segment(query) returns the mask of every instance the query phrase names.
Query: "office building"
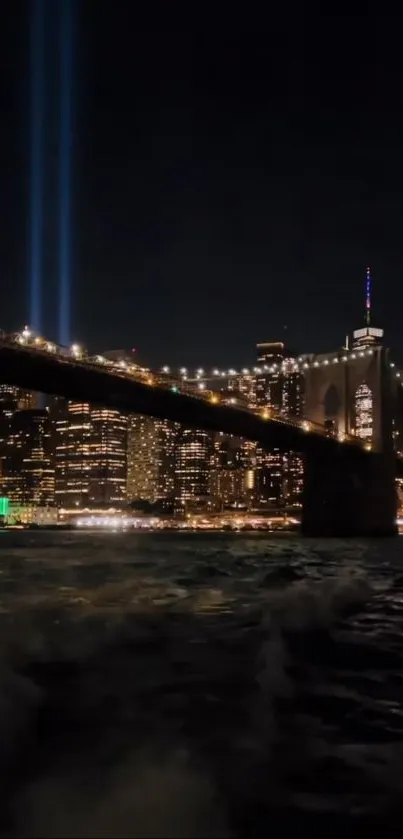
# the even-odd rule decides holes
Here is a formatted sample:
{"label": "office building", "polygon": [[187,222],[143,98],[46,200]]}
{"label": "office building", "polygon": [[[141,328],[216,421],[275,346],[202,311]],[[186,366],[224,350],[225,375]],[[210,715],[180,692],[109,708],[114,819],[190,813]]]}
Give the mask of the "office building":
{"label": "office building", "polygon": [[91,437],[89,446],[90,450],[90,476],[89,499],[91,506],[108,506],[119,507],[124,505],[126,501],[127,465],[127,417],[114,408],[91,408]]}
{"label": "office building", "polygon": [[256,348],[257,352],[256,393],[256,407],[270,407],[277,411],[281,411],[282,401],[282,385],[283,381],[282,370],[282,366],[285,355],[285,345],[281,342],[265,342],[257,344]]}
{"label": "office building", "polygon": [[55,484],[55,478],[52,454],[52,446],[51,423],[48,410],[35,409],[16,410],[8,419],[8,431],[7,438],[3,446],[1,485],[1,494],[14,503],[25,505],[33,505],[48,506],[54,504]]}
{"label": "office building", "polygon": [[220,432],[213,435],[212,442],[212,449],[210,462],[209,491],[212,506],[217,512],[237,507],[246,507],[246,473],[243,465],[241,451],[243,442],[238,438]]}
{"label": "office building", "polygon": [[354,429],[356,436],[369,442],[372,440],[373,428],[373,399],[372,392],[366,383],[362,383],[357,389],[355,396],[355,429]]}
{"label": "office building", "polygon": [[0,386],[0,476],[4,471],[5,466],[3,462],[6,455],[6,448],[7,442],[10,432],[10,419],[16,411],[34,407],[34,394],[23,390],[17,387],[4,384]]}
{"label": "office building", "polygon": [[175,497],[175,472],[178,443],[180,439],[181,428],[180,424],[167,420],[157,420],[158,431],[159,435],[159,445],[160,449],[157,490],[157,499],[162,502],[162,506],[168,510],[173,510]]}
{"label": "office building", "polygon": [[175,467],[176,447],[180,425],[166,420],[161,420],[141,415],[132,415],[128,421],[127,462],[127,501],[145,500],[151,503],[162,502],[162,507],[173,505],[175,485]]}
{"label": "office building", "polygon": [[88,403],[70,402],[58,403],[55,408],[55,435],[56,501],[58,505],[68,508],[97,507],[122,507],[126,501],[126,472],[127,418],[115,409],[91,407]]}
{"label": "office building", "polygon": [[[285,418],[297,418],[302,415],[303,401],[303,378],[296,368],[295,359],[286,349],[282,342],[265,342],[257,345],[256,402],[256,409],[263,408]],[[301,456],[292,452],[283,452],[275,448],[268,451],[256,445],[253,497],[253,506],[258,509],[292,506],[300,503],[303,483],[303,462]]]}
{"label": "office building", "polygon": [[190,511],[211,509],[211,501],[209,493],[210,460],[212,441],[210,432],[202,430],[182,429],[179,436],[175,468],[175,513],[180,514],[185,514]]}
{"label": "office building", "polygon": [[21,410],[30,409],[34,408],[37,400],[37,394],[33,392],[24,390],[18,387],[2,384],[4,385],[0,385],[0,413],[10,416],[14,411]]}
{"label": "office building", "polygon": [[159,468],[159,460],[160,448],[157,422],[151,417],[140,415],[134,415],[128,418],[127,454],[127,500],[131,502],[142,499],[153,503],[157,500],[157,492]]}
{"label": "office building", "polygon": [[90,462],[90,444],[92,427],[91,422],[91,409],[88,403],[82,403],[57,400],[51,410],[54,415],[55,441],[55,498],[58,505],[68,508],[89,506]]}

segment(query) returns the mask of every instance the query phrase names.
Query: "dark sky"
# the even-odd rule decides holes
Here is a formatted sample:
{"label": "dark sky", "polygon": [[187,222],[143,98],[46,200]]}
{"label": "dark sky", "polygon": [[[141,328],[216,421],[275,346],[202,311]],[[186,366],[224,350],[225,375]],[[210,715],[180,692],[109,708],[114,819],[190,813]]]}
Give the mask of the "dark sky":
{"label": "dark sky", "polygon": [[[403,191],[401,18],[378,14],[364,17],[344,16],[326,10],[323,18],[306,16],[289,5],[263,19],[248,17],[244,6],[242,18],[173,18],[171,4],[153,5],[148,20],[137,16],[138,4],[117,0],[75,0],[72,256],[73,337],[96,349],[136,346],[142,360],[152,363],[238,365],[252,361],[255,341],[282,338],[299,351],[337,349],[346,332],[363,324],[365,265],[372,265],[374,324],[386,328],[389,342],[403,356],[402,318],[403,304]],[[0,260],[2,282],[1,327],[11,329],[28,318],[29,36],[30,1],[7,0],[0,10],[1,131],[0,135],[1,205]],[[58,282],[56,233],[58,148],[57,137],[58,82],[54,19],[59,0],[49,5],[47,61],[46,220],[44,233],[47,334],[57,338],[56,298]]]}

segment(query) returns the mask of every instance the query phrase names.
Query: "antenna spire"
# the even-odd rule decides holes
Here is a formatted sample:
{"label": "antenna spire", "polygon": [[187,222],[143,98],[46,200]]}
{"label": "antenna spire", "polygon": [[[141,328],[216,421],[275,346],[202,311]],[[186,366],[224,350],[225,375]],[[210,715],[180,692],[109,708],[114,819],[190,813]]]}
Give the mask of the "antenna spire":
{"label": "antenna spire", "polygon": [[365,308],[366,310],[365,314],[366,326],[369,327],[371,320],[371,284],[372,286],[370,268],[371,267],[367,266],[366,271],[366,301]]}

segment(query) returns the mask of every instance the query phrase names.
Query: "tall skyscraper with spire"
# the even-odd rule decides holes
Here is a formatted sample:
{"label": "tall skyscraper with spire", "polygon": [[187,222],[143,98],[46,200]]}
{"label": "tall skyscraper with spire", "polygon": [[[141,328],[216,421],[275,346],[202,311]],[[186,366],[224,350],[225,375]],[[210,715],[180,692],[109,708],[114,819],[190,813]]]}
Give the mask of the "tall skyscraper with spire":
{"label": "tall skyscraper with spire", "polygon": [[371,279],[370,268],[371,267],[367,266],[366,273],[366,325],[369,329],[371,318]]}
{"label": "tall skyscraper with spire", "polygon": [[353,331],[353,348],[361,348],[375,345],[381,343],[384,333],[383,329],[372,327],[372,280],[370,267],[366,266],[366,273],[365,300],[365,327]]}

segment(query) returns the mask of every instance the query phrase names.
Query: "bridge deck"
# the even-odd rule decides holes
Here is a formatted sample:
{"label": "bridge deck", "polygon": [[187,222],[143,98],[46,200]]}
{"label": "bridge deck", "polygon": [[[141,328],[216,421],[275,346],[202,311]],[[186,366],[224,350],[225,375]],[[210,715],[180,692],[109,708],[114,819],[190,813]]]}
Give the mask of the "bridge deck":
{"label": "bridge deck", "polygon": [[307,430],[308,426],[271,415],[266,419],[244,408],[211,402],[197,396],[177,392],[137,380],[123,372],[111,371],[93,364],[0,340],[0,382],[44,393],[113,408],[129,413],[139,413],[180,423],[187,427],[218,431],[258,442],[265,446],[300,452],[333,452],[336,447],[367,455],[359,441],[353,438],[342,442],[327,437],[317,429]]}

